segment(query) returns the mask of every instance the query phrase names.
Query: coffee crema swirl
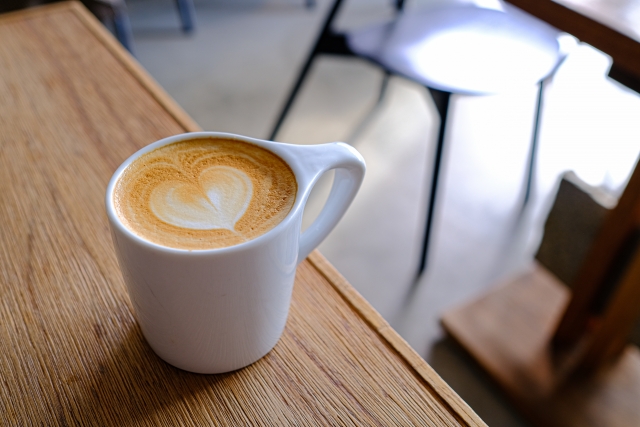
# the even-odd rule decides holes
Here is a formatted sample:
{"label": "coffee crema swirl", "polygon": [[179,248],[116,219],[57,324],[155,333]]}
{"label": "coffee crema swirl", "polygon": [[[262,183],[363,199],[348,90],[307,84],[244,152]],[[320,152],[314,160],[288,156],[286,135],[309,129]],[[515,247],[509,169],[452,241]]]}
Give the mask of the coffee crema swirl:
{"label": "coffee crema swirl", "polygon": [[269,231],[285,218],[294,204],[297,186],[293,172],[283,160],[269,151],[249,143],[230,139],[203,138],[178,142],[163,146],[143,155],[130,164],[116,183],[114,201],[117,214],[127,228],[144,239],[163,246],[192,250],[211,249],[232,246],[255,238]]}

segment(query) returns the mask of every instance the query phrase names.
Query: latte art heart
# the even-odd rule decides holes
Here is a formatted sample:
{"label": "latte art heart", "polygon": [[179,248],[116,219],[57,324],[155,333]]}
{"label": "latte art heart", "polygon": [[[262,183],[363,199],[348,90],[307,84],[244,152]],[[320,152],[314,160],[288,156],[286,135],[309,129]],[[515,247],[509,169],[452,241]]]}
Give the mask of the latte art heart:
{"label": "latte art heart", "polygon": [[118,216],[126,227],[144,240],[170,248],[190,250],[204,250],[227,247],[245,243],[266,233],[286,218],[295,203],[297,184],[292,170],[283,160],[273,153],[253,144],[226,138],[197,138],[164,145],[140,156],[126,168],[116,185],[114,196],[114,203]]}
{"label": "latte art heart", "polygon": [[167,181],[160,183],[151,193],[149,202],[152,212],[161,220],[179,227],[197,230],[218,229],[227,229],[233,231],[235,224],[246,212],[253,194],[253,186],[250,178],[243,172],[228,166],[214,166],[203,171],[200,176],[198,185],[183,182]]}

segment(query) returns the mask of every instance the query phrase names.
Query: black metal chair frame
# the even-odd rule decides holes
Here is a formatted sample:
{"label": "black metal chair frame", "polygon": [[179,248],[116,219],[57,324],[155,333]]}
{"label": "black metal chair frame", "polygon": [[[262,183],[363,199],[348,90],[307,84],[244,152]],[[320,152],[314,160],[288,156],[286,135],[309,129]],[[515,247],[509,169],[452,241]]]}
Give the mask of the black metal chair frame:
{"label": "black metal chair frame", "polygon": [[[361,57],[350,49],[346,40],[346,35],[333,31],[332,24],[342,4],[342,0],[336,0],[330,10],[325,20],[321,31],[312,50],[304,64],[270,135],[271,141],[275,139],[316,57],[321,54],[327,54],[351,57]],[[413,285],[415,287],[426,268],[429,251],[429,243],[431,238],[436,199],[444,147],[444,140],[451,93],[426,86],[433,100],[440,117],[440,123],[436,147],[427,211],[427,215],[423,239],[421,257]],[[522,205],[522,211],[530,199],[532,186],[538,139],[544,84],[544,79],[538,83],[539,87],[536,103],[532,137],[527,163],[527,174]],[[389,75],[397,73],[380,63],[369,58],[365,58],[382,68],[385,74],[381,91],[384,91]],[[401,13],[404,5],[404,0],[395,0],[396,13]]]}

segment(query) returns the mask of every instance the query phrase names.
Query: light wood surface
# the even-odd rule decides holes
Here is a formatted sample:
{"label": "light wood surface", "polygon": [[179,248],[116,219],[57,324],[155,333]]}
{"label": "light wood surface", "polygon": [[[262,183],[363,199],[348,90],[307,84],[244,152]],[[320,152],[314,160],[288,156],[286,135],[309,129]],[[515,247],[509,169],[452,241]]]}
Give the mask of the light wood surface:
{"label": "light wood surface", "polygon": [[[447,331],[503,389],[516,406],[536,425],[543,427],[634,427],[640,425],[640,352],[635,346],[627,345],[619,359],[590,375],[574,374],[571,368],[580,362],[574,354],[562,357],[551,350],[550,339],[570,297],[570,291],[544,268],[536,264],[532,271],[495,289],[479,299],[445,314],[443,324]],[[578,348],[578,358],[583,356]]]}
{"label": "light wood surface", "polygon": [[289,320],[283,337],[271,353],[246,369],[223,375],[197,375],[178,370],[160,360],[146,344],[137,325],[113,251],[103,200],[108,180],[118,165],[133,152],[156,139],[199,128],[79,4],[66,3],[1,16],[0,24],[0,222],[0,425],[96,426],[311,425],[366,425],[483,426],[483,422],[317,252],[299,266]]}

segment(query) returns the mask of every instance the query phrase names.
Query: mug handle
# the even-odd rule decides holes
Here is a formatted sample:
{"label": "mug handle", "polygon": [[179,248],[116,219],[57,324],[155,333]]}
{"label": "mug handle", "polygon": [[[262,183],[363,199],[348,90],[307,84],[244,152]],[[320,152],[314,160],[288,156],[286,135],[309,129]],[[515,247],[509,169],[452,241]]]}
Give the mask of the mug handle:
{"label": "mug handle", "polygon": [[309,192],[323,174],[330,170],[335,169],[334,181],[327,201],[316,219],[300,236],[299,241],[298,263],[305,259],[326,237],[329,233],[338,223],[352,202],[364,178],[366,168],[364,159],[353,147],[341,142],[310,146],[299,146],[305,151],[304,161],[306,168],[312,175],[309,185]]}

